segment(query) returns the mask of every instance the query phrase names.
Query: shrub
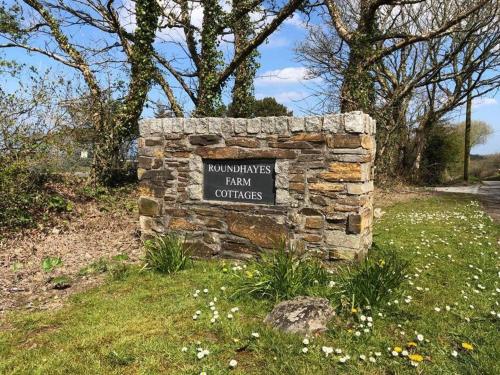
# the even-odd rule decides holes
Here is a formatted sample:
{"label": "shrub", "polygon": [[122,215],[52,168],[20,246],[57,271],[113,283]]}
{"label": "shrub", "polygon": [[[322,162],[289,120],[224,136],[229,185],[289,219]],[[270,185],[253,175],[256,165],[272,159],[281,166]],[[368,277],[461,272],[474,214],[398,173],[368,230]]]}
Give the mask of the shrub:
{"label": "shrub", "polygon": [[60,257],[54,257],[46,256],[42,261],[42,269],[46,272],[50,272],[57,267],[61,267],[63,263]]}
{"label": "shrub", "polygon": [[338,289],[335,289],[334,295],[340,298],[343,304],[347,304],[351,307],[378,306],[392,298],[398,291],[404,281],[409,262],[399,257],[395,251],[380,251],[374,244],[373,254],[368,257],[359,265],[352,267],[346,267],[339,272]]}
{"label": "shrub", "polygon": [[145,242],[145,254],[146,268],[154,270],[166,274],[175,272],[187,268],[189,259],[189,247],[186,242],[184,237],[173,233],[160,236]]}
{"label": "shrub", "polygon": [[259,261],[254,261],[249,266],[244,274],[237,274],[239,280],[239,284],[236,289],[235,296],[247,295],[257,298],[279,300],[292,298],[301,295],[307,295],[316,294],[313,288],[324,286],[328,283],[328,273],[319,260],[309,258],[301,257],[295,247],[291,246],[287,246],[283,241],[276,250],[263,256]]}

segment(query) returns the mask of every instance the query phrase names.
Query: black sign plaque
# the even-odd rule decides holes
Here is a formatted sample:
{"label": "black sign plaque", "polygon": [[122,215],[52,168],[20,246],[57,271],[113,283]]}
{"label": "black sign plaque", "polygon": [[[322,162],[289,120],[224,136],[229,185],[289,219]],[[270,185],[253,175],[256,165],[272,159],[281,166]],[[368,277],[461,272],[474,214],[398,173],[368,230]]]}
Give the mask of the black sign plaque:
{"label": "black sign plaque", "polygon": [[226,159],[222,160],[204,159],[204,176],[203,180],[204,188],[204,200],[210,200],[253,203],[275,205],[275,159]]}

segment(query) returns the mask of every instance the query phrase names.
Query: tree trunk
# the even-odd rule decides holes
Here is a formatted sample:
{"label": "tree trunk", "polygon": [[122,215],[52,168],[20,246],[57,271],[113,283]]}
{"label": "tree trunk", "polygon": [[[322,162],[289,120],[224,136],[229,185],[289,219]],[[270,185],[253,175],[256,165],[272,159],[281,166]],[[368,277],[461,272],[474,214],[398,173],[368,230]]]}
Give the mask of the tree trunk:
{"label": "tree trunk", "polygon": [[[232,100],[230,114],[233,117],[247,118],[252,116],[252,106],[254,99],[254,87],[253,83],[258,65],[256,61],[259,54],[255,49],[235,71],[235,80],[232,92]],[[251,19],[249,14],[245,12],[245,15],[235,20],[233,24],[235,51],[236,56],[244,49],[254,33],[252,29]],[[248,7],[249,0],[233,0],[233,12],[238,13]]]}
{"label": "tree trunk", "polygon": [[194,113],[194,117],[203,117],[218,116],[222,107],[222,88],[218,83],[218,78],[220,67],[223,61],[223,57],[221,51],[219,51],[219,37],[218,32],[222,10],[218,0],[203,0],[203,22],[201,34],[201,53],[199,73],[198,101],[196,109]]}
{"label": "tree trunk", "polygon": [[470,90],[472,83],[472,79],[473,78],[469,77],[468,82],[469,91],[467,96],[466,111],[465,129],[464,156],[464,172],[463,177],[464,181],[469,182],[469,168],[470,158],[471,140],[470,142],[472,119],[471,120],[472,110],[472,93]]}
{"label": "tree trunk", "polygon": [[356,37],[350,45],[350,54],[347,68],[344,73],[344,79],[341,91],[341,113],[360,110],[371,115],[375,98],[374,80],[370,72],[364,65],[367,58],[371,53],[371,47],[367,39],[363,37]]}

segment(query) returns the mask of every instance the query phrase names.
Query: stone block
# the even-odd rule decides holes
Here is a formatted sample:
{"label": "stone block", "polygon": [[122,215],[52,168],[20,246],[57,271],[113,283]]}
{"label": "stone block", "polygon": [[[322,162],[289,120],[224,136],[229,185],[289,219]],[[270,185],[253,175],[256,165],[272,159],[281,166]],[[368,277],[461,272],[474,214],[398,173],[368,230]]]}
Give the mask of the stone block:
{"label": "stone block", "polygon": [[296,151],[284,149],[244,149],[237,147],[200,147],[195,152],[195,154],[203,158],[216,159],[237,159],[260,158],[292,159],[296,157]]}
{"label": "stone block", "polygon": [[141,232],[146,233],[161,233],[165,232],[165,228],[164,224],[161,220],[147,216],[140,216],[139,219],[139,223],[141,231]]}
{"label": "stone block", "polygon": [[247,119],[247,130],[248,134],[256,134],[260,132],[261,130],[261,120],[262,119],[258,118]]}
{"label": "stone block", "polygon": [[184,121],[184,133],[187,134],[192,134],[196,132],[196,126],[198,119],[194,118],[185,118]]}
{"label": "stone block", "polygon": [[290,131],[295,132],[303,132],[305,129],[305,119],[303,118],[290,117],[288,123],[289,121],[289,127]]}
{"label": "stone block", "polygon": [[344,231],[338,230],[330,230],[325,232],[325,240],[328,245],[352,249],[359,249],[361,242],[361,235],[348,234]]}
{"label": "stone block", "polygon": [[358,183],[349,183],[346,185],[348,194],[359,195],[368,193],[373,191],[374,187],[373,185],[373,181],[368,181],[370,182]]}
{"label": "stone block", "polygon": [[142,216],[158,217],[161,213],[161,201],[155,198],[151,197],[140,197],[138,202],[139,210],[139,214]]}
{"label": "stone block", "polygon": [[286,117],[275,117],[273,122],[276,130],[276,133],[281,135],[288,134],[289,130],[288,123],[288,118]]}
{"label": "stone block", "polygon": [[222,124],[224,120],[223,118],[217,118],[213,117],[208,119],[208,132],[212,134],[220,135],[222,132]]}
{"label": "stone block", "polygon": [[323,130],[332,133],[338,133],[342,131],[343,131],[343,126],[342,115],[325,115],[323,119]]}
{"label": "stone block", "polygon": [[345,187],[344,184],[338,184],[326,182],[322,182],[320,183],[309,183],[308,187],[310,191],[323,192],[336,192],[343,191]]}
{"label": "stone block", "polygon": [[172,132],[175,133],[183,133],[184,129],[183,124],[184,126],[184,119],[182,118],[174,118],[170,120],[172,121]]}
{"label": "stone block", "polygon": [[308,229],[321,229],[324,225],[324,218],[321,216],[309,216],[305,218],[305,228]]}
{"label": "stone block", "polygon": [[290,141],[298,142],[302,141],[309,142],[317,143],[321,143],[325,142],[325,135],[320,133],[299,133],[290,137]]}
{"label": "stone block", "polygon": [[209,122],[208,118],[198,118],[196,124],[196,133],[199,134],[207,134],[209,130],[208,127]]}
{"label": "stone block", "polygon": [[316,116],[310,116],[305,118],[305,130],[308,132],[320,132],[322,128],[322,117]]}
{"label": "stone block", "polygon": [[338,181],[364,181],[369,180],[370,176],[370,165],[367,163],[362,164],[358,163],[332,162],[329,166],[329,171],[320,173],[319,175],[322,179],[333,182]]}
{"label": "stone block", "polygon": [[168,225],[168,229],[175,231],[179,230],[190,231],[195,231],[200,230],[200,226],[196,224],[192,223],[192,221],[184,218],[172,217],[169,221]]}
{"label": "stone block", "polygon": [[248,239],[253,244],[270,249],[275,248],[279,245],[280,241],[286,238],[288,234],[288,231],[285,225],[278,224],[276,221],[269,217],[261,216],[247,215],[235,213],[229,213],[227,217],[228,229],[232,234]]}
{"label": "stone block", "polygon": [[189,140],[190,144],[195,145],[202,145],[200,146],[212,145],[220,143],[222,139],[221,136],[213,134],[208,134],[206,135],[193,135],[189,136]]}
{"label": "stone block", "polygon": [[358,111],[343,114],[344,120],[345,131],[349,133],[365,133],[365,116],[362,112]]}
{"label": "stone block", "polygon": [[248,148],[257,148],[260,146],[261,142],[259,139],[247,137],[233,137],[235,138],[230,138],[226,139],[226,145],[229,146],[236,146]]}
{"label": "stone block", "polygon": [[291,198],[289,193],[287,189],[277,189],[276,192],[276,204],[279,205],[283,205],[290,204],[291,200]]}
{"label": "stone block", "polygon": [[247,130],[247,119],[237,118],[236,119],[232,119],[232,120],[234,124],[234,130],[236,134],[246,134]]}

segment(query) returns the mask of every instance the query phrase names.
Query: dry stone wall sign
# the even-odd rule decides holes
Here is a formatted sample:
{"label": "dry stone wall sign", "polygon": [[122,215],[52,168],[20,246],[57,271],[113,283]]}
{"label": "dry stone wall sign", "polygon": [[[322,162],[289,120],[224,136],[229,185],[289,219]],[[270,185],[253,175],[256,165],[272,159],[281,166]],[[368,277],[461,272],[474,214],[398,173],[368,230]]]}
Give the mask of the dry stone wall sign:
{"label": "dry stone wall sign", "polygon": [[373,192],[373,170],[376,147],[375,140],[375,121],[361,111],[321,116],[296,117],[238,118],[179,118],[145,119],[140,122],[138,173],[140,181],[139,218],[142,237],[146,239],[152,236],[172,232],[184,234],[192,246],[193,254],[202,257],[217,257],[249,259],[275,248],[283,238],[293,245],[298,245],[307,253],[330,260],[363,258],[372,242]]}
{"label": "dry stone wall sign", "polygon": [[222,160],[203,159],[204,169],[203,183],[204,189],[204,199],[208,200],[238,202],[244,202],[258,204],[275,204],[275,159],[252,159],[234,160],[230,159]]}

